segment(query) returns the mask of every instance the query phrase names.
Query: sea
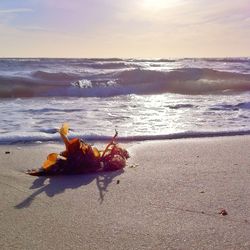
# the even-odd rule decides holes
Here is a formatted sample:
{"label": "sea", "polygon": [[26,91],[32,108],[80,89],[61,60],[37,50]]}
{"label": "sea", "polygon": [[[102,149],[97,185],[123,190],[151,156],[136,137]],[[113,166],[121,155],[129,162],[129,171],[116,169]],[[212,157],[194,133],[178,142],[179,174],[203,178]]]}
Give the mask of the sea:
{"label": "sea", "polygon": [[78,136],[86,141],[105,141],[112,137],[116,129],[118,133],[118,140],[125,142],[149,140],[236,135],[250,134],[250,58],[167,58],[163,59],[81,58],[0,58],[0,144],[57,142],[61,139],[57,131],[65,121],[70,125],[70,137]]}

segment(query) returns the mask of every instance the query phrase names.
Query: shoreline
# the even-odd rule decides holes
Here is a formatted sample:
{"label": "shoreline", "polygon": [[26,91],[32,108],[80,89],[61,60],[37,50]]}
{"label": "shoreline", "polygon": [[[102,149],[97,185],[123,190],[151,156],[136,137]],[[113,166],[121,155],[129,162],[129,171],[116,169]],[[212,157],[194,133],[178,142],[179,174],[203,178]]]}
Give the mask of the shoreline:
{"label": "shoreline", "polygon": [[[239,130],[239,131],[230,130],[228,131],[200,131],[195,132],[191,131],[171,133],[170,134],[148,135],[122,136],[119,136],[117,140],[119,143],[128,144],[140,143],[154,141],[162,141],[190,139],[214,138],[232,137],[243,136],[250,136],[250,130],[242,130],[244,131]],[[59,133],[56,140],[51,139],[47,139],[33,140],[32,138],[28,140],[24,140],[20,139],[15,141],[4,141],[0,142],[0,146],[25,145],[32,146],[48,144],[49,145],[56,145],[61,144],[62,141]],[[95,144],[104,145],[110,142],[113,136],[89,136],[69,135],[69,139],[77,138],[83,138],[87,143],[91,144]]]}
{"label": "shoreline", "polygon": [[[238,136],[201,138],[120,143],[127,148],[131,156],[124,171],[95,174],[71,176],[60,176],[48,178],[27,176],[23,172],[28,168],[34,168],[41,165],[48,153],[59,152],[64,149],[64,144],[12,145],[0,145],[0,193],[1,197],[0,214],[0,243],[4,249],[77,249],[230,249],[249,249],[250,215],[249,209],[250,205],[249,197],[250,193],[250,135]],[[222,209],[226,209],[227,215],[220,215]]]}

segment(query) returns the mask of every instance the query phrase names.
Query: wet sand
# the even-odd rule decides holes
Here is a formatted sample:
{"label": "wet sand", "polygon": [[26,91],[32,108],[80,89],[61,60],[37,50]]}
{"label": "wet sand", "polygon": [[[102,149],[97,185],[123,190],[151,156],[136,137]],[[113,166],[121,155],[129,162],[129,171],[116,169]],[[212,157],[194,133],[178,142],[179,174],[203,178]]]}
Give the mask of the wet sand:
{"label": "wet sand", "polygon": [[[1,249],[250,249],[250,243],[250,140],[250,136],[236,136],[232,137],[172,140],[132,143],[127,146],[131,156],[126,168],[122,171],[98,174],[51,177],[53,178],[35,177],[24,174],[25,169],[39,167],[49,153],[63,151],[63,145],[46,144],[33,146],[22,145],[0,146],[0,241]],[[227,215],[221,215],[222,208],[226,211]]]}

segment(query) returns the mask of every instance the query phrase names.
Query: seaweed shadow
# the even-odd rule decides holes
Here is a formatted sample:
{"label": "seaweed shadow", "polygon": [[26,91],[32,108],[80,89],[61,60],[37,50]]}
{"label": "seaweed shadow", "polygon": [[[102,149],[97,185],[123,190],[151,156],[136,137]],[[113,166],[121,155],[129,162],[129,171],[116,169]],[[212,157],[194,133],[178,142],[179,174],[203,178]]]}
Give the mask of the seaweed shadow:
{"label": "seaweed shadow", "polygon": [[[99,200],[101,204],[103,202],[105,193],[108,192],[108,186],[112,183],[113,179],[125,171],[121,169],[113,172],[101,172],[93,174],[81,175],[64,175],[48,177],[39,177],[34,180],[30,189],[35,189],[37,190],[21,202],[15,206],[16,209],[20,209],[24,208],[29,207],[38,195],[44,192],[48,197],[52,197],[58,194],[62,193],[67,189],[75,189],[85,185],[89,185],[92,181],[96,180],[96,185],[98,189],[99,193]],[[48,184],[44,183],[48,181]]]}

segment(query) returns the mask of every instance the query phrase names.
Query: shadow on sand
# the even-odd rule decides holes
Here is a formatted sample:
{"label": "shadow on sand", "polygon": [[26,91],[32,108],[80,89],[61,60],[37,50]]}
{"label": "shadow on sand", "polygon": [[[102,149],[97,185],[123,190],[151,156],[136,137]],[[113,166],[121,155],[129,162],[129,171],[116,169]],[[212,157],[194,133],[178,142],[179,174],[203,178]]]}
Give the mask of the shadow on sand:
{"label": "shadow on sand", "polygon": [[[37,196],[42,193],[45,192],[47,196],[52,197],[58,194],[62,193],[67,189],[75,189],[88,184],[95,180],[96,180],[96,184],[99,192],[99,199],[101,204],[104,199],[105,192],[107,192],[108,185],[113,181],[113,179],[124,172],[124,170],[120,170],[112,172],[102,172],[94,174],[80,175],[70,175],[66,176],[66,175],[47,177],[39,177],[35,179],[30,189],[35,189],[37,190],[20,203],[14,207],[18,209],[29,207],[36,197]],[[48,184],[44,184],[49,180]]]}

